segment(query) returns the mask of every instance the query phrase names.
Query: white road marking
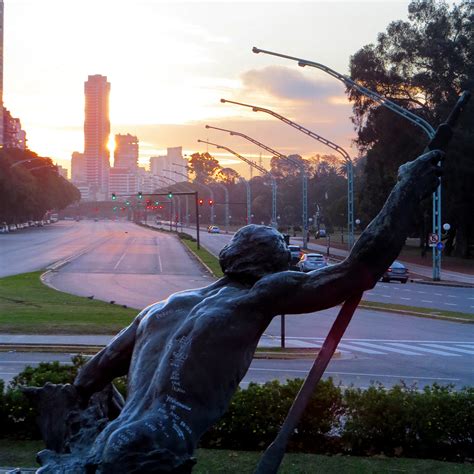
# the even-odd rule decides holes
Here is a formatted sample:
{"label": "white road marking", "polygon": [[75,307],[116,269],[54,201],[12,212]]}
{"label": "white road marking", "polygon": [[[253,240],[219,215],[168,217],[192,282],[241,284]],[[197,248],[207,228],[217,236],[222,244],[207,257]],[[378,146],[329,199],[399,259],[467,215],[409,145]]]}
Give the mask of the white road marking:
{"label": "white road marking", "polygon": [[399,299],[406,300],[411,300],[411,298],[402,297]]}
{"label": "white road marking", "polygon": [[453,306],[457,306],[457,304],[449,303],[444,303],[442,304]]}
{"label": "white road marking", "polygon": [[439,296],[443,296],[443,295],[438,293],[434,293],[434,295]]}
{"label": "white road marking", "polygon": [[431,347],[443,349],[452,351],[459,352],[467,354],[471,354],[474,355],[474,348],[472,348],[473,350],[462,349],[457,347],[453,347],[447,346],[440,344],[423,344],[430,347]]}
{"label": "white road marking", "polygon": [[351,350],[354,351],[358,351],[363,353],[372,354],[384,355],[385,353],[384,352],[363,348],[349,344],[343,343],[338,344],[338,348]]}
{"label": "white road marking", "polygon": [[426,292],[422,291],[417,291],[417,293],[422,294],[426,294]]}
{"label": "white road marking", "polygon": [[421,300],[421,302],[428,303],[433,303],[433,301],[431,300]]}
{"label": "white road marking", "polygon": [[470,343],[466,344],[460,344],[460,347],[471,349],[474,349],[474,345],[470,345],[473,343]]}
{"label": "white road marking", "polygon": [[457,298],[457,296],[453,295],[447,295],[447,297],[452,298]]}
{"label": "white road marking", "polygon": [[389,298],[392,296],[390,295],[379,295],[383,297]]}
{"label": "white road marking", "polygon": [[[456,357],[460,357],[460,355],[458,354],[453,354],[448,352],[432,349],[425,348],[417,346],[415,349],[419,351],[431,353],[439,355]],[[397,343],[388,343],[391,345],[402,348],[413,349],[413,346],[407,345],[409,344]]]}
{"label": "white road marking", "polygon": [[160,273],[163,273],[163,270],[162,263],[159,251],[159,241],[158,237],[155,238],[155,242],[157,249],[157,256],[159,269]]}
{"label": "white road marking", "polygon": [[[343,341],[356,342],[356,341],[371,342],[395,342],[418,343],[430,343],[453,344],[463,344],[474,345],[474,341],[456,341],[424,340],[409,340],[387,339],[380,339],[358,338],[344,338]],[[306,339],[323,341],[325,339],[322,337],[298,336],[289,336],[285,339],[299,339],[304,340]],[[278,335],[272,337],[280,337],[279,333]]]}
{"label": "white road marking", "polygon": [[[349,375],[358,376],[379,377],[394,378],[409,379],[420,379],[435,380],[454,381],[458,381],[461,379],[453,378],[448,378],[432,377],[420,376],[398,375],[383,374],[361,373],[342,372],[332,371],[325,371],[325,374],[338,375]],[[284,372],[307,373],[310,369],[307,370],[297,369],[259,368],[251,367],[250,366],[249,371],[263,371]]]}
{"label": "white road marking", "polygon": [[[367,342],[357,342],[357,344],[359,344],[365,347],[369,347],[383,351],[393,352],[406,355],[411,355],[418,356],[423,355],[418,352],[414,352],[413,350],[408,350],[389,347],[371,343]],[[409,346],[408,349],[413,349],[413,347]]]}
{"label": "white road marking", "polygon": [[364,294],[371,296],[372,296],[376,293],[371,292],[367,292]]}
{"label": "white road marking", "polygon": [[[124,251],[114,267],[114,270],[116,270],[125,257],[128,251],[128,245],[127,247]],[[130,244],[131,245],[133,245],[137,238],[135,236]]]}

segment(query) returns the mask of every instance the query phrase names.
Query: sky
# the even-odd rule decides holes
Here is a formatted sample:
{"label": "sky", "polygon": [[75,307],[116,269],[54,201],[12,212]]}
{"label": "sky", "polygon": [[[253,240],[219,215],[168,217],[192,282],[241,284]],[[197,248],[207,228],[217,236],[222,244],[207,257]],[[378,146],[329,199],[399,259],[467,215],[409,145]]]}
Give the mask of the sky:
{"label": "sky", "polygon": [[344,74],[348,74],[350,56],[365,45],[376,41],[378,33],[384,31],[392,20],[406,19],[408,1],[261,1],[239,1],[89,0],[5,0],[4,46],[4,104],[21,122],[27,133],[29,148],[43,156],[50,156],[60,164],[69,168],[72,151],[83,151],[84,83],[91,74],[106,75],[111,84],[110,107],[111,133],[130,133],[138,136],[140,143],[140,163],[147,164],[149,157],[164,154],[167,147],[182,146],[186,154],[208,150],[225,166],[230,166],[247,175],[249,170],[236,157],[196,142],[200,139],[226,146],[247,157],[256,160],[268,167],[271,154],[240,138],[204,128],[206,124],[245,133],[283,154],[298,153],[304,157],[330,153],[330,149],[267,114],[220,102],[223,98],[268,108],[295,121],[343,147],[353,156],[358,156],[353,143],[355,132],[350,119],[351,107],[346,98],[342,83],[315,68],[301,68],[293,61],[251,52],[254,46],[322,63]]}

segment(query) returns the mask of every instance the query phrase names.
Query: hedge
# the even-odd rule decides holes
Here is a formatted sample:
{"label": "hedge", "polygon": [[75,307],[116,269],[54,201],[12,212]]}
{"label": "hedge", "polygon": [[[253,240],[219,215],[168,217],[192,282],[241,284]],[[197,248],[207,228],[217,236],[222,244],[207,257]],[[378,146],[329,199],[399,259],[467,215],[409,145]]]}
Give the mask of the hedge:
{"label": "hedge", "polygon": [[[330,379],[319,382],[318,388],[313,396],[301,422],[290,441],[289,450],[327,454],[378,455],[429,458],[472,463],[474,450],[474,388],[469,387],[456,391],[453,386],[432,385],[420,390],[415,386],[399,385],[387,389],[381,385],[374,385],[365,390],[353,388],[343,390]],[[205,434],[200,442],[202,447],[249,450],[262,450],[274,439],[301,385],[302,380],[290,380],[283,384],[275,381],[260,385],[251,383],[246,390],[239,389],[234,396],[224,417]],[[77,355],[70,366],[60,365],[56,362],[44,363],[35,368],[27,368],[13,380],[6,389],[0,380],[0,437],[38,439],[39,435],[34,419],[35,411],[19,390],[20,385],[42,386],[46,382],[71,383],[86,358]],[[125,395],[126,380],[122,378],[115,381],[120,391]]]}

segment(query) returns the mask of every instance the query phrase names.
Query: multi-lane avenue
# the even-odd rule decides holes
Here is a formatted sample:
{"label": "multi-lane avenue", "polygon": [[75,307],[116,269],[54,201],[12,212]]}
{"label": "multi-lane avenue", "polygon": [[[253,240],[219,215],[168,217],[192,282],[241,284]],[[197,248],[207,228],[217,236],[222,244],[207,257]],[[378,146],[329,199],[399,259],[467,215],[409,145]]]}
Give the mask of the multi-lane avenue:
{"label": "multi-lane avenue", "polygon": [[[145,229],[128,222],[94,221],[69,222],[61,221],[51,226],[38,229],[28,229],[15,233],[0,236],[0,271],[2,276],[51,267],[46,280],[55,288],[76,294],[90,296],[139,308],[182,289],[206,285],[213,279],[172,234]],[[473,384],[472,364],[474,356],[474,325],[392,314],[359,308],[339,347],[340,357],[333,359],[326,373],[345,385],[353,383],[365,387],[375,380],[390,385],[401,380],[422,385],[433,382],[454,384],[459,387]],[[427,307],[474,312],[473,289],[423,285],[411,283],[405,285],[380,283],[364,297],[376,301],[400,301],[409,306],[421,306],[424,299]],[[286,317],[287,345],[317,347],[321,343],[338,310],[334,308],[319,313]],[[259,360],[254,361],[243,383],[304,376],[310,365],[308,360]],[[67,355],[8,354],[3,352],[0,356],[0,376],[7,379],[27,364],[50,358],[69,359]],[[202,243],[213,252],[217,252],[228,240],[229,236],[203,233]],[[280,318],[276,317],[266,331],[261,343],[269,345],[279,345]]]}

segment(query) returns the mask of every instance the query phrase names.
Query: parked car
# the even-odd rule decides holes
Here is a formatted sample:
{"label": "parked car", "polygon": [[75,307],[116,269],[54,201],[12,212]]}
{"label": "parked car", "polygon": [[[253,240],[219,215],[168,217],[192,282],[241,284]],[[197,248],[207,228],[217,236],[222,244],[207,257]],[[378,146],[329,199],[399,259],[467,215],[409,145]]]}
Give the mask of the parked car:
{"label": "parked car", "polygon": [[384,272],[382,279],[383,282],[389,282],[393,280],[399,281],[404,284],[407,282],[409,273],[407,267],[398,261],[394,261],[388,269]]}
{"label": "parked car", "polygon": [[327,262],[325,258],[322,254],[316,253],[309,253],[303,255],[297,265],[299,270],[303,272],[307,272],[320,269],[328,266]]}
{"label": "parked car", "polygon": [[9,227],[7,223],[6,222],[2,222],[1,224],[0,222],[0,233],[9,233]]}
{"label": "parked car", "polygon": [[289,266],[290,270],[299,270],[298,266],[297,265],[299,261],[303,254],[299,245],[288,245],[288,248],[291,254],[290,262]]}
{"label": "parked car", "polygon": [[213,225],[208,227],[208,233],[220,233],[220,228],[217,226]]}

